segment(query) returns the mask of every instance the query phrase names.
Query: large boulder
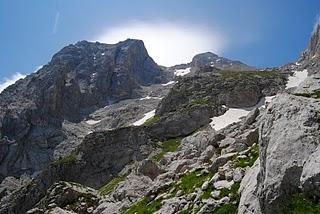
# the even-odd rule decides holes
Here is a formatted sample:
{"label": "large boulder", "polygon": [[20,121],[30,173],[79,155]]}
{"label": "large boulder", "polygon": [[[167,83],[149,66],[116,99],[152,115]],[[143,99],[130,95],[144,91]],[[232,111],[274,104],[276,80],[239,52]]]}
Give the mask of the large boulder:
{"label": "large boulder", "polygon": [[[320,108],[319,102],[314,99],[285,94],[280,94],[267,108],[261,119],[261,124],[259,132],[260,158],[260,169],[258,175],[256,169],[251,174],[252,176],[248,190],[244,190],[241,201],[241,213],[248,213],[248,210],[255,209],[260,206],[261,212],[267,214],[284,213],[288,202],[293,194],[299,191],[303,191],[312,196],[319,196],[316,192],[320,191],[318,184],[312,182],[317,182],[319,177],[317,160],[319,140],[319,123],[317,110]],[[250,205],[250,198],[254,198],[253,193],[259,200],[259,206],[254,199]],[[248,209],[244,209],[245,205]]]}

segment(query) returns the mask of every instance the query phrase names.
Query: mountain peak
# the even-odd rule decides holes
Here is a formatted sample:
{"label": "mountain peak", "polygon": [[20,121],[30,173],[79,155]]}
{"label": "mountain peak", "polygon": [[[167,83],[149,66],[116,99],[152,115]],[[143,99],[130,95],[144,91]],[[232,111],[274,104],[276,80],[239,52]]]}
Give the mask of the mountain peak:
{"label": "mountain peak", "polygon": [[313,31],[313,35],[310,42],[308,50],[309,54],[309,57],[315,57],[320,56],[320,24],[317,24],[317,25],[314,32]]}
{"label": "mountain peak", "polygon": [[225,70],[256,70],[255,68],[245,64],[240,61],[236,60],[233,60],[218,56],[218,55],[211,52],[204,52],[206,53],[201,53],[194,56],[191,63],[192,67],[200,68],[202,67],[206,67],[211,66],[209,67],[214,67]]}
{"label": "mountain peak", "polygon": [[302,59],[305,60],[312,60],[319,57],[320,55],[320,24],[317,24],[314,29],[312,36],[310,40],[308,48],[303,52]]}

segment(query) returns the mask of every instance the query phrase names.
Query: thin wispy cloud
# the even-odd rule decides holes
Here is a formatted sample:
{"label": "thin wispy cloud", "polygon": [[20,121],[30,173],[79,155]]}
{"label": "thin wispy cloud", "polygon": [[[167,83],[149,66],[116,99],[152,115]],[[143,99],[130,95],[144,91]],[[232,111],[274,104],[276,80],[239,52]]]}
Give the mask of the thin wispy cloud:
{"label": "thin wispy cloud", "polygon": [[60,16],[60,12],[58,11],[55,16],[53,27],[52,29],[52,33],[55,34],[58,32],[58,28]]}
{"label": "thin wispy cloud", "polygon": [[[4,78],[3,80],[0,80],[0,93],[6,88],[11,85],[13,84],[20,79],[24,78],[27,76],[23,74],[22,74],[18,72],[18,73],[13,74],[12,76],[8,78]],[[34,73],[41,69],[44,66],[42,65],[38,65],[40,66],[36,66],[36,68],[30,73]]]}
{"label": "thin wispy cloud", "polygon": [[6,88],[11,85],[15,83],[18,80],[25,77],[26,76],[20,73],[15,73],[15,74],[10,77],[11,78],[6,78],[1,82],[0,83],[0,93]]}
{"label": "thin wispy cloud", "polygon": [[169,22],[164,21],[146,22],[136,21],[127,24],[113,27],[108,29],[102,34],[97,36],[94,40],[105,43],[116,43],[128,38],[135,39],[139,39],[143,40],[150,56],[160,65],[170,66],[182,63],[190,62],[193,56],[202,52],[211,51],[219,54],[226,48],[228,41],[225,35],[221,32],[210,30],[203,26],[197,25]]}

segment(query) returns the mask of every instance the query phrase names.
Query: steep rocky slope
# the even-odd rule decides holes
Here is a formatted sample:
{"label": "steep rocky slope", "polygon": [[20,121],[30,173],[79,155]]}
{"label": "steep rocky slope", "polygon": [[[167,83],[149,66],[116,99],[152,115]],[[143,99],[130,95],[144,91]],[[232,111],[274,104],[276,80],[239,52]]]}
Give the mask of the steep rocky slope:
{"label": "steep rocky slope", "polygon": [[30,75],[4,90],[0,95],[0,176],[0,180],[9,175],[14,176],[19,176],[25,173],[31,174],[42,169],[60,153],[64,155],[66,151],[73,150],[91,129],[87,124],[75,124],[88,117],[88,115],[97,109],[125,99],[143,97],[148,90],[143,90],[151,84],[168,82],[167,75],[148,55],[142,41],[136,40],[127,40],[114,45],[110,45],[83,41],[66,47],[53,56],[52,60],[40,70]]}
{"label": "steep rocky slope", "polygon": [[[189,78],[183,78],[172,88],[170,93],[162,100],[156,112],[160,112],[142,126],[121,128],[109,131],[95,132],[85,137],[78,147],[72,154],[57,160],[26,186],[10,195],[3,197],[1,211],[14,213],[20,210],[26,211],[36,205],[45,194],[49,187],[59,181],[75,182],[95,188],[103,188],[103,184],[111,182],[119,176],[124,176],[131,187],[123,186],[124,196],[119,196],[120,202],[112,202],[108,205],[100,204],[95,212],[111,213],[110,208],[117,210],[111,212],[123,211],[135,202],[145,196],[148,197],[150,191],[155,191],[155,198],[161,189],[166,183],[168,175],[172,185],[181,177],[174,175],[180,171],[182,177],[186,170],[193,170],[206,169],[213,172],[208,175],[213,174],[225,159],[215,165],[215,157],[220,155],[218,143],[225,138],[227,134],[217,134],[208,125],[212,117],[222,115],[228,108],[229,103],[217,100],[214,103],[214,98],[211,92],[215,91],[211,82],[217,87],[216,91],[220,90],[225,87],[228,92],[224,96],[224,100],[231,100],[234,95],[238,97],[239,93],[231,93],[239,88],[245,81],[248,88],[253,88],[257,90],[253,97],[257,100],[246,104],[237,104],[241,106],[255,105],[259,98],[268,95],[272,95],[285,87],[285,76],[275,72],[251,72],[249,76],[236,72],[221,71],[217,76],[214,72],[205,72],[200,75]],[[181,150],[182,156],[177,153],[170,160],[163,156],[167,146],[175,142],[181,142],[177,138],[185,137],[206,126],[208,130],[204,132],[208,137],[196,152],[198,146],[189,145],[188,137],[183,140],[185,148]],[[244,125],[244,130],[232,126],[233,135],[238,135],[239,145],[226,148],[228,152],[241,151],[250,148],[257,137],[257,132],[254,127]],[[167,104],[167,99],[172,100],[173,93],[182,94],[188,93],[179,89],[183,85],[188,86],[191,81],[195,85],[202,85],[203,87],[189,87],[190,99],[182,102]],[[165,105],[172,105],[178,107],[174,109],[161,109]],[[130,188],[134,189],[127,202],[127,192]],[[45,208],[37,207],[30,213],[36,213]],[[148,185],[137,183],[140,179],[147,180]],[[131,163],[133,170],[126,172],[126,166]],[[245,89],[241,96],[252,96]],[[197,153],[193,155],[186,153],[186,149]],[[161,160],[160,165],[151,159]],[[203,136],[201,131],[194,135]],[[210,158],[214,165],[209,167]],[[45,206],[49,210],[55,207]],[[150,178],[138,176],[142,174]],[[208,84],[202,84],[205,79]],[[251,125],[252,121],[245,124]],[[135,187],[141,189],[136,191]],[[181,158],[186,159],[181,162]],[[177,162],[172,161],[177,158]],[[106,200],[104,196],[99,196]],[[160,181],[156,180],[159,176]],[[188,167],[184,164],[191,165]],[[197,137],[195,142],[197,145]],[[231,156],[226,158],[229,160]],[[194,192],[190,190],[190,194]]]}
{"label": "steep rocky slope", "polygon": [[210,52],[206,52],[206,53],[199,54],[193,57],[191,64],[191,65],[196,71],[200,68],[209,66],[211,67],[215,67],[223,70],[227,70],[244,71],[256,70],[257,69],[253,67],[248,65],[240,61],[232,60],[222,57]]}
{"label": "steep rocky slope", "polygon": [[[31,178],[23,177],[19,178],[7,177],[0,185],[0,213],[130,213],[258,213],[293,213],[304,204],[311,206],[302,208],[306,212],[317,213],[319,193],[319,115],[320,81],[318,65],[319,45],[319,26],[306,51],[298,62],[284,66],[279,69],[260,71],[245,70],[233,71],[209,67],[202,67],[190,75],[183,76],[189,71],[179,71],[172,83],[170,74],[160,70],[147,83],[140,80],[139,74],[132,76],[137,85],[130,88],[130,98],[94,111],[85,108],[76,116],[62,114],[64,118],[69,120],[69,130],[82,128],[86,131],[81,138],[74,139],[78,144],[70,153],[53,161],[43,170]],[[225,115],[230,109],[248,112],[241,119],[220,129],[214,129],[218,122],[215,118]],[[129,114],[128,112],[137,109],[143,111],[148,118],[142,125],[131,126],[142,114]],[[122,92],[116,100],[114,96],[105,98],[111,101],[124,99]],[[14,143],[11,138],[5,137],[5,142]],[[123,43],[135,43],[140,41],[130,40]],[[153,83],[161,83],[162,78],[165,84],[147,85]],[[95,104],[97,108],[106,106]],[[114,123],[108,123],[109,117]]]}
{"label": "steep rocky slope", "polygon": [[217,68],[222,70],[239,71],[252,71],[257,70],[256,68],[248,65],[240,61],[228,59],[217,55],[213,53],[209,52],[199,54],[195,55],[190,63],[178,65],[172,67],[169,69],[176,70],[176,74],[183,71],[187,72],[191,71],[192,73],[202,71],[204,66],[205,67],[212,67]]}
{"label": "steep rocky slope", "polygon": [[318,161],[319,139],[319,92],[320,88],[319,73],[319,32],[320,26],[318,26],[308,48],[304,53],[302,57],[296,65],[309,71],[309,75],[303,83],[298,87],[290,91],[290,94],[280,94],[267,109],[263,117],[263,122],[260,127],[260,161],[256,165],[246,176],[246,180],[242,185],[242,195],[238,213],[294,213],[299,211],[306,213],[318,213],[319,195],[319,178]]}

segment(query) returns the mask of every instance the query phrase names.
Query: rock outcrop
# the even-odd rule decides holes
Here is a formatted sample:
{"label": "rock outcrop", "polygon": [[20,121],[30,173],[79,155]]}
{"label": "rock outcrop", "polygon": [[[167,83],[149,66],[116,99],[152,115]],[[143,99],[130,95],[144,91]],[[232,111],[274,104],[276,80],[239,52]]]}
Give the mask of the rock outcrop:
{"label": "rock outcrop", "polygon": [[[85,134],[74,133],[64,126],[64,121],[79,122],[91,112],[96,109],[121,100],[140,96],[141,87],[156,83],[166,82],[166,75],[157,65],[148,54],[142,41],[130,39],[114,45],[110,45],[83,41],[66,47],[53,56],[51,61],[41,69],[5,89],[0,95],[0,161],[0,180],[9,175],[18,176],[24,173],[31,174],[40,170],[47,166],[49,162],[53,160],[55,151],[58,145],[71,139],[75,138],[72,142],[81,141]],[[76,139],[75,135],[81,136]],[[74,149],[71,143],[70,147]]]}
{"label": "rock outcrop", "polygon": [[177,110],[194,106],[199,106],[209,104],[216,106],[220,106],[225,105],[230,108],[236,108],[251,107],[258,103],[262,97],[274,95],[285,86],[286,81],[286,77],[275,71],[250,71],[245,72],[229,71],[217,71],[213,73],[211,71],[215,68],[206,68],[200,73],[194,76],[186,77],[184,78],[176,84],[174,86],[167,96],[163,99],[157,111],[157,114],[161,115],[167,112],[173,112]]}
{"label": "rock outcrop", "polygon": [[3,198],[0,208],[0,213],[14,213],[26,211],[30,209],[42,198],[49,187],[55,183],[61,181],[67,181],[76,182],[90,187],[97,188],[102,186],[120,173],[123,168],[130,163],[136,161],[140,161],[148,157],[154,151],[155,143],[144,130],[143,127],[129,127],[106,132],[99,132],[88,135],[80,145],[76,151],[69,155],[52,162],[49,167],[42,172],[27,185],[7,197]]}
{"label": "rock outcrop", "polygon": [[231,60],[223,57],[221,57],[215,54],[210,52],[205,52],[207,53],[202,53],[197,55],[193,57],[192,61],[190,64],[194,70],[199,70],[200,68],[207,67],[214,67],[222,70],[237,71],[252,71],[257,69],[253,67],[245,64],[240,61]]}

